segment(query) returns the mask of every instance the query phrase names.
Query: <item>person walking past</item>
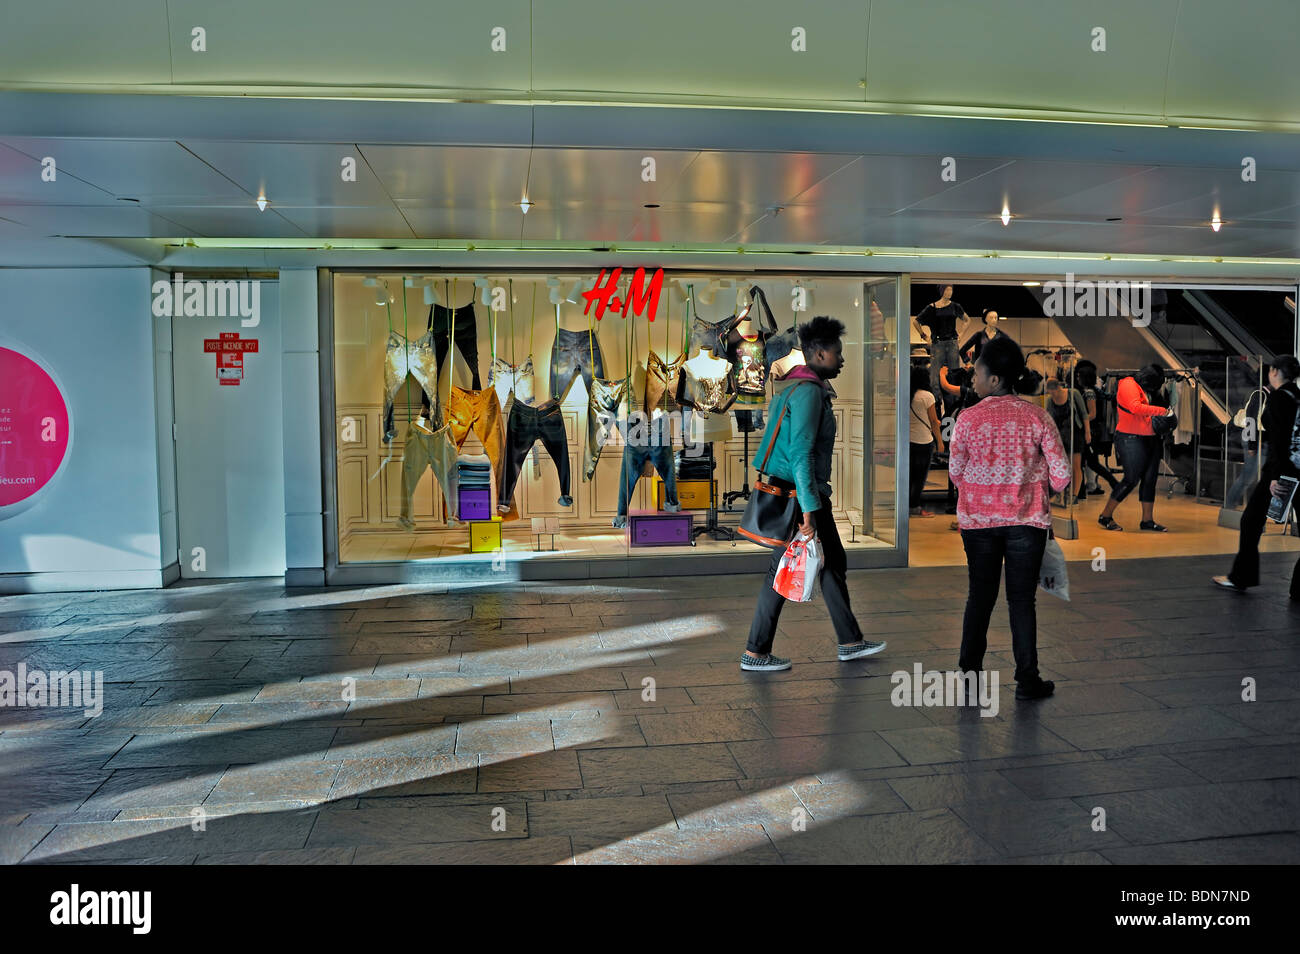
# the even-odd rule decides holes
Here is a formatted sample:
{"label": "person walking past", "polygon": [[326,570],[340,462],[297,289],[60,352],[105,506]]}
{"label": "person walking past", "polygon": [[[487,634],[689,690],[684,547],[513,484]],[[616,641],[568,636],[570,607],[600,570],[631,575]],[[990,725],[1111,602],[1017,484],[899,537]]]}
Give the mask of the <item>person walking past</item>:
{"label": "person walking past", "polygon": [[1172,409],[1152,404],[1153,396],[1163,385],[1164,371],[1159,364],[1149,364],[1136,374],[1120,381],[1116,397],[1118,417],[1114,441],[1124,477],[1114,489],[1098,519],[1099,524],[1107,530],[1118,531],[1123,529],[1113,518],[1116,507],[1137,487],[1142,511],[1140,529],[1164,533],[1168,529],[1154,520],[1154,504],[1162,452],[1162,439],[1155,435],[1151,422],[1154,417],[1173,413]]}
{"label": "person walking past", "polygon": [[1088,494],[1101,494],[1098,480],[1104,480],[1112,491],[1117,487],[1119,482],[1107,466],[1101,462],[1099,450],[1103,443],[1103,431],[1098,384],[1097,368],[1094,362],[1085,359],[1078,362],[1075,368],[1075,382],[1084,398],[1088,414],[1088,439],[1083,448],[1083,462],[1089,478],[1084,492]]}
{"label": "person walking past", "polygon": [[[1213,583],[1226,588],[1241,591],[1260,584],[1259,542],[1267,521],[1267,515],[1272,497],[1284,495],[1280,477],[1300,478],[1300,469],[1292,459],[1292,442],[1300,400],[1297,379],[1300,375],[1300,363],[1294,355],[1275,359],[1267,377],[1271,390],[1263,415],[1263,461],[1260,468],[1260,480],[1250,497],[1241,518],[1239,537],[1239,549],[1229,575],[1213,577]],[[1300,601],[1300,560],[1298,560],[1290,584],[1291,601]]]}
{"label": "person walking past", "polygon": [[1042,679],[1038,668],[1036,634],[1036,589],[1051,522],[1050,495],[1069,487],[1072,472],[1055,424],[1045,410],[1017,396],[1037,391],[1039,376],[1027,368],[1020,345],[1004,334],[986,343],[975,365],[973,384],[981,400],[957,419],[951,442],[949,473],[959,489],[958,518],[968,566],[969,590],[963,622],[959,666],[965,672],[981,672],[987,644],[987,633],[1005,562],[1007,599],[1015,665],[1016,699],[1031,700],[1052,695],[1054,682]]}
{"label": "person walking past", "polygon": [[[766,441],[761,442],[752,464],[783,490],[795,489],[799,511],[799,533],[806,537],[816,534],[824,553],[821,588],[837,638],[839,661],[847,661],[878,653],[886,647],[885,642],[866,640],[852,611],[847,586],[847,557],[831,512],[831,458],[836,435],[830,380],[839,375],[844,363],[842,351],[843,322],[821,315],[797,328],[806,363],[791,370],[785,379],[789,384],[773,401],[768,415],[776,436],[769,451]],[[741,658],[742,671],[778,671],[791,669],[791,661],[771,654],[780,613],[785,600],[773,587],[783,550],[774,548],[766,577],[759,593],[746,649]],[[783,411],[787,411],[783,425],[776,427]]]}

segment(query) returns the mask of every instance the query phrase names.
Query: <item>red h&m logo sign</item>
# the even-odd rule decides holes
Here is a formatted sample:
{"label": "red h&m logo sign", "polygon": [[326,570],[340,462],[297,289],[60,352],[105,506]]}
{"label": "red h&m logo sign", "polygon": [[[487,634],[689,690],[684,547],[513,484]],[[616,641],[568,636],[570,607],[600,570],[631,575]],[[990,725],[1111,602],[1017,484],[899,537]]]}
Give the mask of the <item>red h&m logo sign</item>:
{"label": "red h&m logo sign", "polygon": [[216,358],[216,374],[219,385],[226,386],[238,386],[243,378],[243,357],[245,353],[258,353],[258,339],[240,339],[239,332],[221,332],[219,339],[203,339],[204,353],[213,353]]}
{"label": "red h&m logo sign", "polygon": [[654,320],[661,294],[664,277],[663,268],[657,269],[651,279],[649,290],[645,288],[646,269],[636,268],[627,300],[623,301],[618,296],[618,285],[623,269],[617,267],[607,276],[607,271],[602,268],[595,287],[581,296],[588,301],[583,315],[590,312],[592,305],[596,306],[595,318],[600,321],[607,308],[626,317],[629,307],[633,308],[634,315],[645,315],[648,308],[648,320]]}

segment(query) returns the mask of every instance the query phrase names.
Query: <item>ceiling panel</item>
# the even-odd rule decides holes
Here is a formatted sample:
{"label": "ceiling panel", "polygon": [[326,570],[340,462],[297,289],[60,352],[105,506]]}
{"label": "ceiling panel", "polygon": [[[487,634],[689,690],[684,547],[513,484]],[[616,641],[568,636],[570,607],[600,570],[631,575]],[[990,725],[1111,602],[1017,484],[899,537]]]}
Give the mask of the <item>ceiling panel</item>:
{"label": "ceiling panel", "polygon": [[159,214],[186,227],[183,236],[278,238],[303,237],[306,233],[281,216],[273,206],[262,212],[252,205],[225,206],[215,204],[206,206],[172,206],[152,207]]}
{"label": "ceiling panel", "polygon": [[[828,207],[844,205],[890,212],[914,206],[954,185],[943,181],[942,156],[888,155],[866,155],[858,158],[791,200],[791,204],[806,204]],[[1005,159],[976,159],[963,157],[957,160],[955,170],[959,183],[987,174],[1006,163]]]}
{"label": "ceiling panel", "polygon": [[[531,200],[557,206],[574,201],[632,203],[636,204],[684,201],[682,177],[700,154],[696,151],[575,149],[538,148],[533,150],[527,177],[528,193]],[[644,160],[647,156],[654,159],[654,181],[644,181]]]}
{"label": "ceiling panel", "polygon": [[528,175],[529,149],[466,147],[391,146],[361,144],[361,151],[386,191],[398,204],[434,202],[494,208],[518,204],[523,194]]}
{"label": "ceiling panel", "polygon": [[37,3],[7,0],[0,7],[0,83],[166,84],[171,81],[168,45],[166,0],[114,0],[110,3],[88,3],[84,0],[43,0]]}
{"label": "ceiling panel", "polygon": [[763,209],[792,202],[836,172],[855,163],[859,157],[839,155],[816,155],[808,153],[765,153],[704,151],[687,167],[678,188],[678,198],[682,201],[736,201]]}
{"label": "ceiling panel", "polygon": [[[974,4],[960,0],[872,0],[866,101],[917,104],[961,104],[996,103],[1004,107],[1157,115],[1162,112],[1167,49],[1179,0],[1090,0],[1086,3],[1044,3],[1039,0],[1001,0]],[[1106,52],[1092,52],[1092,29],[1106,29]]]}
{"label": "ceiling panel", "polygon": [[524,216],[517,208],[484,209],[467,204],[463,207],[434,206],[416,203],[402,203],[399,208],[419,239],[448,239],[508,241],[518,240]]}
{"label": "ceiling panel", "polygon": [[33,157],[54,156],[59,168],[116,196],[132,197],[148,202],[185,204],[188,200],[209,198],[246,199],[249,195],[175,142],[155,140],[63,140],[10,138],[6,142],[13,148]]}
{"label": "ceiling panel", "polygon": [[668,206],[655,210],[643,210],[638,213],[631,229],[622,236],[625,241],[683,243],[734,244],[738,241],[735,237],[764,214],[756,207],[722,203],[690,203],[690,204]]}
{"label": "ceiling panel", "polygon": [[22,206],[0,205],[0,216],[28,227],[39,236],[103,236],[120,237],[165,236],[176,232],[178,223],[135,205],[120,204],[116,206],[72,206],[36,205]]}
{"label": "ceiling panel", "polygon": [[[238,184],[245,194],[256,198],[262,188],[269,199],[282,205],[338,205],[343,206],[392,205],[382,185],[367,163],[359,148],[352,144],[253,143],[186,140],[183,146]],[[351,158],[355,169],[355,181],[343,181],[343,160]]]}
{"label": "ceiling panel", "polygon": [[1300,99],[1300,77],[1296,69],[1296,45],[1300,32],[1300,5],[1293,0],[1253,0],[1246,6],[1213,0],[1182,0],[1170,50],[1166,110],[1175,115],[1275,121],[1294,119]]}
{"label": "ceiling panel", "polygon": [[[1107,183],[1117,182],[1144,171],[1144,166],[1114,163],[1055,162],[1038,160],[1009,162],[986,174],[961,178],[962,159],[958,159],[958,181],[942,192],[915,204],[913,208],[920,210],[939,210],[998,216],[1006,201],[1012,213],[1036,217],[1042,213],[1043,207],[1073,193]],[[1093,213],[1104,218],[1109,212],[1100,205]]]}
{"label": "ceiling panel", "polygon": [[[276,0],[272,4],[261,0],[169,0],[173,69],[178,83],[431,88],[516,90],[528,88],[530,0],[494,0],[489,4],[447,4],[416,0]],[[207,53],[191,52],[191,29],[201,25],[207,30]],[[496,27],[505,28],[506,50],[493,53],[491,30]]]}
{"label": "ceiling panel", "polygon": [[0,201],[59,204],[110,205],[116,204],[115,198],[104,190],[82,181],[65,169],[61,175],[56,161],[56,177],[52,183],[42,179],[42,156],[34,157],[0,143]]}
{"label": "ceiling panel", "polygon": [[378,208],[335,206],[325,207],[283,206],[276,206],[276,211],[304,234],[330,238],[416,238],[416,233],[399,211],[391,206]]}
{"label": "ceiling panel", "polygon": [[[791,5],[783,0],[749,0],[745,3],[702,3],[697,0],[659,0],[651,6],[595,0],[559,0],[540,6],[533,25],[534,86],[535,90],[600,91],[615,90],[645,96],[758,96],[787,100],[862,101],[868,14],[867,1]],[[792,31],[797,27],[806,31],[806,53],[792,50]]]}

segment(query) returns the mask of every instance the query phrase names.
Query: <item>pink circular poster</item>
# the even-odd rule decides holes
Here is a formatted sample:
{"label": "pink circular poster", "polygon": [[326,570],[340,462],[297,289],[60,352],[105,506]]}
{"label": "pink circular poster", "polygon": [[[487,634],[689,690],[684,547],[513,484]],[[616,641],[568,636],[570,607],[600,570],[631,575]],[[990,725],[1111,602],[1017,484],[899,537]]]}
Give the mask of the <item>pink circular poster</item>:
{"label": "pink circular poster", "polygon": [[61,469],[67,457],[71,438],[69,412],[63,395],[50,373],[34,359],[16,350],[0,346],[0,518],[11,516],[30,506]]}

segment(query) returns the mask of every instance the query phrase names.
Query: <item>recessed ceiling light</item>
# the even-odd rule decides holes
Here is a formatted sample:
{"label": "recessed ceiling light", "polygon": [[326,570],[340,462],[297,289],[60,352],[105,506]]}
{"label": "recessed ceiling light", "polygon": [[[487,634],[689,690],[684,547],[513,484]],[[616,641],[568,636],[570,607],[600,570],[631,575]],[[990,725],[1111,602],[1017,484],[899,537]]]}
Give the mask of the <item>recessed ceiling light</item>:
{"label": "recessed ceiling light", "polygon": [[528,212],[535,203],[532,203],[525,195],[519,203],[519,207],[524,214],[527,214]]}
{"label": "recessed ceiling light", "polygon": [[1216,211],[1211,221],[1211,228],[1217,233],[1220,229],[1222,224],[1222,220]]}
{"label": "recessed ceiling light", "polygon": [[1041,282],[1035,281],[1026,281],[1021,283],[1025,287],[1037,287],[1041,286]]}
{"label": "recessed ceiling light", "polygon": [[1007,227],[1012,217],[1008,207],[1005,203],[1000,217],[1003,225]]}
{"label": "recessed ceiling light", "polygon": [[1109,217],[1105,220],[1108,222],[1117,222],[1122,221],[1122,217]]}
{"label": "recessed ceiling light", "polygon": [[660,204],[656,203],[647,203],[643,205],[643,208],[650,209],[656,209],[660,208]]}
{"label": "recessed ceiling light", "polygon": [[256,204],[260,211],[264,211],[269,203],[263,192],[259,194]]}

